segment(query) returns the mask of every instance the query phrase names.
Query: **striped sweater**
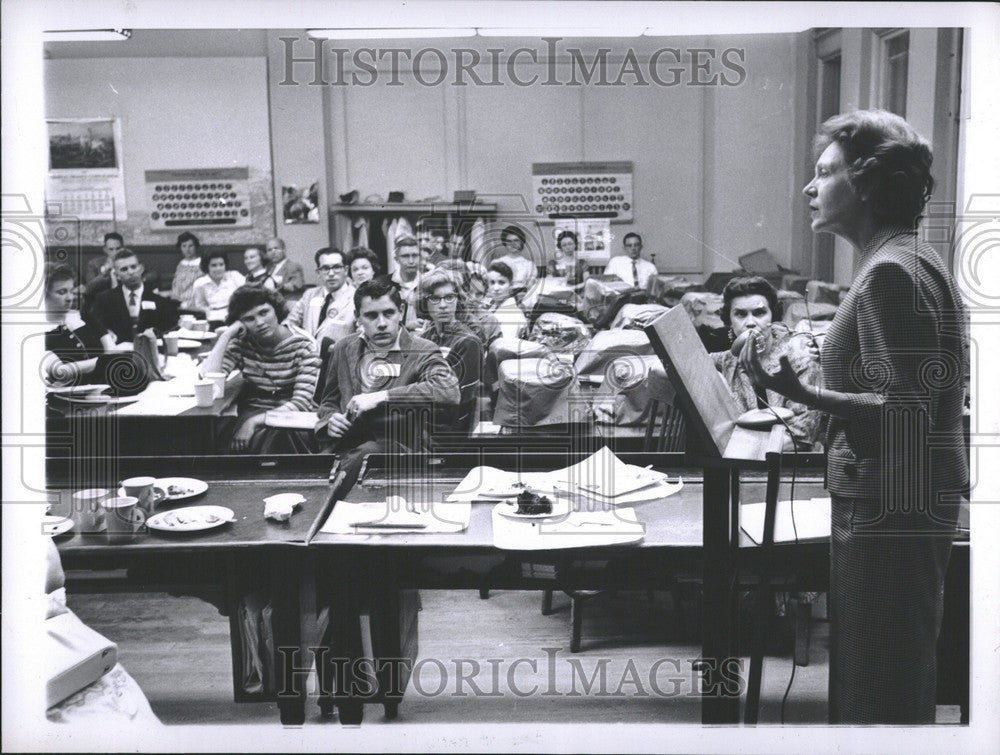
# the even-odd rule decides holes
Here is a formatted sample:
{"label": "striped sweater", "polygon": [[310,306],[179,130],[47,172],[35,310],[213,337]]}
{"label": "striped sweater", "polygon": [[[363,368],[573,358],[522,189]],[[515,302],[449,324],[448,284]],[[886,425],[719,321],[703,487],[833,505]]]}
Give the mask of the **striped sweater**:
{"label": "striped sweater", "polygon": [[242,407],[307,411],[315,408],[314,396],[320,368],[320,361],[315,342],[300,330],[292,329],[292,334],[271,350],[265,351],[251,338],[244,333],[234,336],[227,346],[220,369],[227,374],[236,368],[241,371],[246,382],[243,393],[247,398],[241,401]]}

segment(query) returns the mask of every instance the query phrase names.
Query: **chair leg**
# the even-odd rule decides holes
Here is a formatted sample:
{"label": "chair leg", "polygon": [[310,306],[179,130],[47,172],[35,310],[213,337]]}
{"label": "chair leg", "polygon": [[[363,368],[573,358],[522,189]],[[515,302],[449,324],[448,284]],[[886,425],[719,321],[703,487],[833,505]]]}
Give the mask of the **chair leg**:
{"label": "chair leg", "polygon": [[553,594],[553,590],[548,589],[543,591],[541,611],[542,615],[547,616],[552,613]]}
{"label": "chair leg", "polygon": [[582,629],[583,611],[584,599],[579,597],[573,597],[571,604],[571,622],[572,626],[571,643],[570,649],[572,653],[578,653],[581,647]]}
{"label": "chair leg", "polygon": [[489,588],[481,587],[479,590],[479,596],[481,600],[485,600],[489,598]]}

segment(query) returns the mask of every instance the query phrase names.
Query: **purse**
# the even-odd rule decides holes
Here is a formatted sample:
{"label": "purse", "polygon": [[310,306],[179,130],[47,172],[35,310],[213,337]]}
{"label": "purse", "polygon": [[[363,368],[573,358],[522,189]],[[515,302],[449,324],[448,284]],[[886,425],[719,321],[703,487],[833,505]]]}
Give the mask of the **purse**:
{"label": "purse", "polygon": [[86,625],[71,610],[53,616],[45,621],[46,636],[44,657],[47,671],[46,692],[47,708],[50,708],[98,680],[117,664],[117,645]]}

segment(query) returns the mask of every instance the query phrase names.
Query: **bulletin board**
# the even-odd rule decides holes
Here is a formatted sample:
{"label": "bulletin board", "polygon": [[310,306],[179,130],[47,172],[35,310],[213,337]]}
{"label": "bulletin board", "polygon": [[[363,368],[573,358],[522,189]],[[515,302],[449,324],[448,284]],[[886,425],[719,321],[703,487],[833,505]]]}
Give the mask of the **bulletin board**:
{"label": "bulletin board", "polygon": [[533,163],[532,170],[534,209],[536,213],[554,218],[565,216],[577,218],[605,218],[616,221],[629,222],[633,220],[633,163],[626,161],[607,162],[579,162]]}
{"label": "bulletin board", "polygon": [[196,227],[238,228],[253,227],[249,186],[249,168],[234,168],[170,170],[145,170],[145,191],[149,217],[150,229],[154,231]]}

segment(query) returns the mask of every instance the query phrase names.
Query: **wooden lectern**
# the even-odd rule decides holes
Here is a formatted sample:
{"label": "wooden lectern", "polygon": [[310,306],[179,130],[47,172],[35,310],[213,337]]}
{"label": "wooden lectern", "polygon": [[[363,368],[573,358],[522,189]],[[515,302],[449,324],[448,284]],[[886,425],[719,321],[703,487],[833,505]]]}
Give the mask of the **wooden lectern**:
{"label": "wooden lectern", "polygon": [[[768,470],[763,549],[771,548],[781,469],[781,451],[786,431],[780,423],[766,430],[752,430],[736,426],[740,411],[706,351],[683,306],[675,306],[644,329],[676,390],[678,408],[684,413],[688,428],[685,464],[703,467],[703,586],[702,723],[707,724],[738,723],[741,685],[733,673],[739,668],[736,635],[738,616],[736,580],[739,537],[739,470]],[[770,596],[767,573],[760,573],[757,620],[747,691],[746,721],[756,723],[763,653],[762,613]]]}

